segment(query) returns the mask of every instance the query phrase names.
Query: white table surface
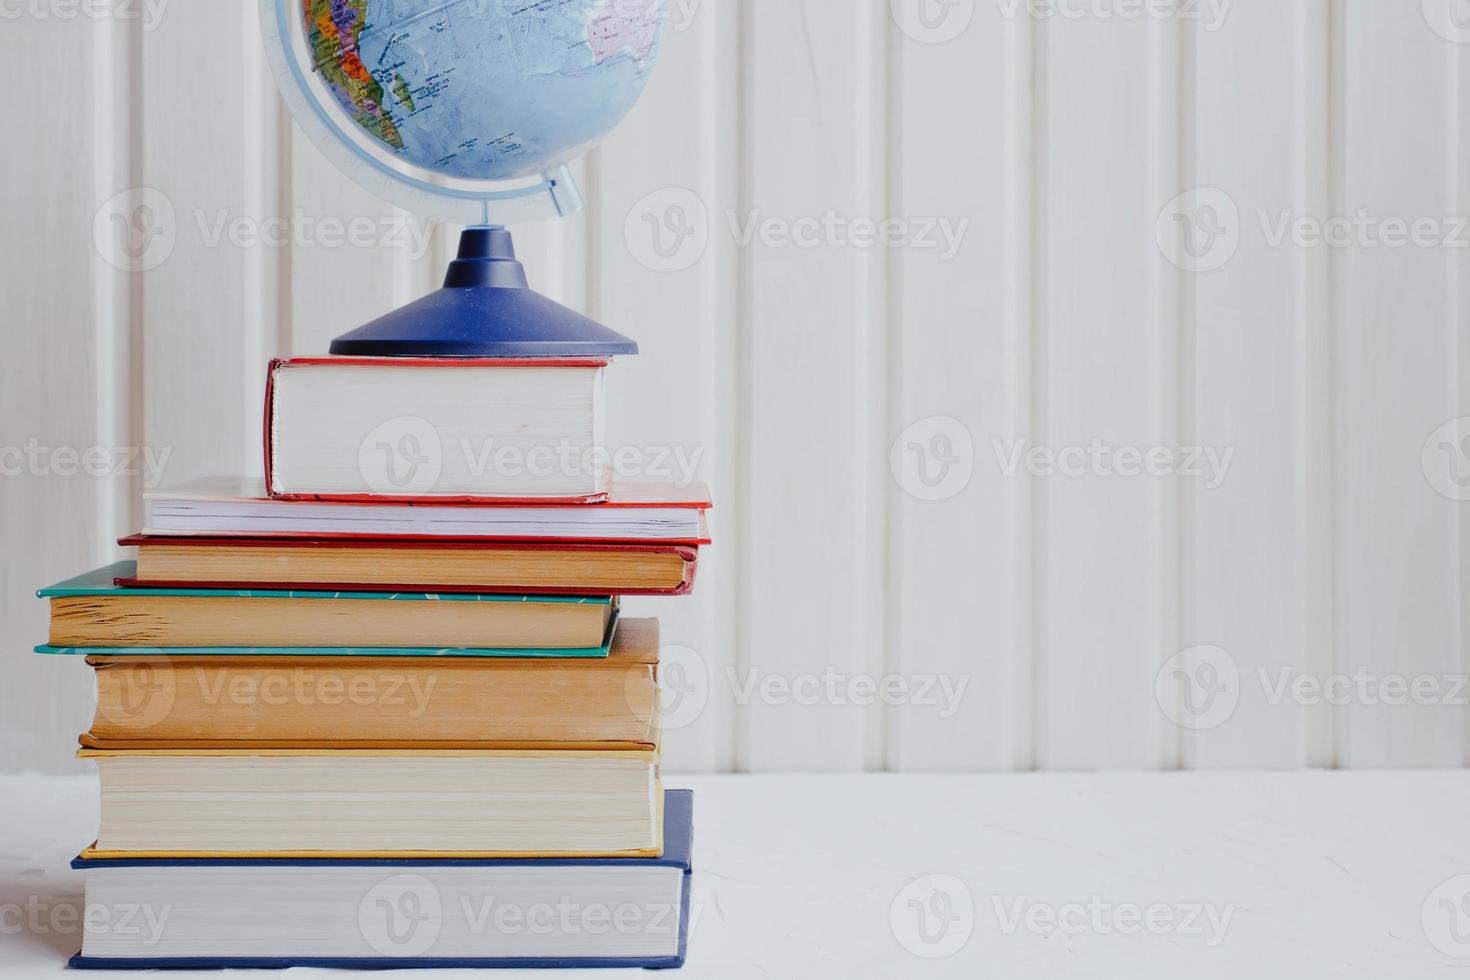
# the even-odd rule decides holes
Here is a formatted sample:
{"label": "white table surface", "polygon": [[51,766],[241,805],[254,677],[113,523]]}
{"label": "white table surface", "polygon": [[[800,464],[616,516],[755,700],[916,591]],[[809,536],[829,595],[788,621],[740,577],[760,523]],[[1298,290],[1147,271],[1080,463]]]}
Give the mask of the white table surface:
{"label": "white table surface", "polygon": [[[707,777],[669,780],[696,789],[694,918],[686,977],[766,977],[1225,978],[1470,978],[1470,877],[1470,810],[1468,773],[1305,773],[1120,775]],[[58,976],[80,939],[73,931],[20,928],[18,907],[80,902],[80,880],[66,862],[96,831],[96,783],[91,778],[0,777],[0,979]],[[444,978],[443,970],[389,975]],[[292,976],[331,975],[330,971],[296,970]]]}

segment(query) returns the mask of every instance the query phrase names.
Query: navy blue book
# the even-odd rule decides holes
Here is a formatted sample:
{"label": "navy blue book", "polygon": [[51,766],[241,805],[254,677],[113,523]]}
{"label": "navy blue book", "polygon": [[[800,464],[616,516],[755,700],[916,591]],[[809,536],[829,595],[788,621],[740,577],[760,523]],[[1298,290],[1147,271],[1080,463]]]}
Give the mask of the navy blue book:
{"label": "navy blue book", "polygon": [[673,790],[665,797],[665,849],[661,858],[580,860],[76,859],[71,866],[86,873],[86,924],[82,951],[70,960],[73,967],[87,969],[191,969],[323,967],[344,969],[439,968],[679,968],[687,949],[693,826],[693,793]]}

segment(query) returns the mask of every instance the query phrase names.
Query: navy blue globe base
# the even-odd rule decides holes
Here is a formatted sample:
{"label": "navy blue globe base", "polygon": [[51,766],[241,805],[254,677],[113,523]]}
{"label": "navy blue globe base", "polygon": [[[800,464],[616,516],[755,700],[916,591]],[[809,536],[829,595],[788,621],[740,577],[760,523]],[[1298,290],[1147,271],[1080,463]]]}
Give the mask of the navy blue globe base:
{"label": "navy blue globe base", "polygon": [[516,258],[511,233],[501,226],[472,227],[463,232],[458,257],[451,264],[442,289],[334,340],[329,351],[334,355],[367,357],[474,358],[600,358],[638,354],[638,343],[530,289],[524,267]]}

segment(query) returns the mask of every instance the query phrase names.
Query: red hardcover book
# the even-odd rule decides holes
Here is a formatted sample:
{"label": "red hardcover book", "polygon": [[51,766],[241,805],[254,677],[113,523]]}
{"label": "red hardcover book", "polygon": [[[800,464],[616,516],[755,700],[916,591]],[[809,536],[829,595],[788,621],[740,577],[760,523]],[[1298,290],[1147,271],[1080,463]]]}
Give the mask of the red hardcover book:
{"label": "red hardcover book", "polygon": [[604,432],[604,375],[607,359],[538,359],[516,360],[308,357],[272,361],[267,374],[264,427],[266,488],[269,496],[291,500],[448,503],[597,504],[609,499]]}
{"label": "red hardcover book", "polygon": [[274,589],[296,591],[354,591],[586,596],[644,595],[663,596],[683,595],[693,590],[698,560],[698,547],[657,544],[626,545],[570,542],[513,543],[493,541],[375,539],[167,538],[139,535],[120,540],[122,546],[139,548],[136,576],[116,583],[131,588]]}

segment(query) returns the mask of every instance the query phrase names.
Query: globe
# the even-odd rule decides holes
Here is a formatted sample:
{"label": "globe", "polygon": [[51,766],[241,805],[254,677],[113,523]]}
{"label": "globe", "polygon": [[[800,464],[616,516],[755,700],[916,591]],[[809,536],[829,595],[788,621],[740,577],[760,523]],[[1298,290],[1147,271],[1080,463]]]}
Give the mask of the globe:
{"label": "globe", "polygon": [[572,211],[582,203],[566,166],[606,137],[635,105],[656,62],[665,15],[665,0],[260,0],[267,57],[294,119],[336,166],[375,193],[415,213],[466,224],[503,223]]}

